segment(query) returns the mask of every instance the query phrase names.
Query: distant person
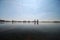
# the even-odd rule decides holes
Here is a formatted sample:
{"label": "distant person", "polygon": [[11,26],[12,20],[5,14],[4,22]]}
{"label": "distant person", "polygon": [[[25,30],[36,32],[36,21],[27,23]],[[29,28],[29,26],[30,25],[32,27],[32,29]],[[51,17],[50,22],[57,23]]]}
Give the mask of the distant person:
{"label": "distant person", "polygon": [[39,22],[37,18],[37,20],[37,25]]}

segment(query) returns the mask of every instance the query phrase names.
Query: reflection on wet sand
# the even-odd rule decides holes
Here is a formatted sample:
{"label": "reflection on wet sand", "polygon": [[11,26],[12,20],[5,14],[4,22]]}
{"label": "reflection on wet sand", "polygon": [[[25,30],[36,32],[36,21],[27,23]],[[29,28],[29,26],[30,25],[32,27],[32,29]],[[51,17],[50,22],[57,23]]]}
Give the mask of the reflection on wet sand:
{"label": "reflection on wet sand", "polygon": [[[0,20],[0,30],[2,31],[0,32],[0,37],[2,38],[0,40],[2,39],[2,40],[59,40],[60,39],[60,36],[59,35],[60,35],[60,31],[59,31],[60,27],[59,26],[60,26],[60,24],[59,25],[56,24],[55,27],[59,27],[58,29],[52,28],[52,29],[49,28],[48,29],[44,30],[45,28],[43,29],[41,27],[46,27],[47,25],[44,26],[42,25],[39,26],[39,25],[36,25],[36,24],[40,24],[40,23],[53,23],[54,24],[54,23],[60,23],[60,21],[39,21],[39,20],[34,20],[34,21],[26,21],[25,19],[24,21],[14,21],[13,19],[12,21],[5,21],[5,20]],[[29,26],[27,26],[28,24],[32,23],[34,24],[38,27],[34,28],[35,26],[34,27],[30,25]],[[50,30],[55,30],[56,32],[53,31],[53,32],[52,31],[50,32]],[[54,25],[53,26],[51,25],[48,26],[48,27],[51,27],[52,26],[53,27]],[[20,23],[23,23],[23,25],[21,25]],[[4,24],[7,24],[5,26],[3,26]],[[48,32],[45,32],[45,31],[49,30]],[[11,25],[11,24],[15,24],[15,25]],[[27,23],[27,25],[24,25],[25,24]],[[3,24],[2,27],[1,24]],[[27,28],[25,29],[26,26]],[[43,30],[42,32],[41,29]],[[8,27],[7,25],[9,25]],[[19,24],[19,25],[16,25]],[[17,26],[15,27],[15,26]],[[18,27],[18,26],[20,26]],[[28,27],[30,27],[28,28]],[[37,29],[37,28],[39,28]],[[10,24],[9,24],[10,23]],[[56,26],[57,25],[57,26]],[[19,27],[20,27],[20,28]],[[18,28],[19,28],[19,29]],[[50,29],[50,30],[49,30]],[[44,32],[43,32],[44,31]]]}
{"label": "reflection on wet sand", "polygon": [[[54,24],[54,23],[53,24],[49,24],[47,23],[47,24],[45,23],[45,24],[42,24],[42,25],[40,24],[40,25],[30,25],[30,24],[28,25],[28,24],[27,25],[24,25],[24,23],[26,24],[27,23],[39,24],[39,21],[37,21],[37,23],[36,22],[25,22],[25,21],[24,22],[1,22],[2,24],[0,24],[0,40],[59,40],[60,39],[60,23],[59,24]],[[23,25],[20,24],[19,25],[14,23],[23,23]],[[7,24],[7,23],[11,23],[11,24]],[[12,25],[13,23],[14,25]],[[4,24],[2,25],[2,24]]]}

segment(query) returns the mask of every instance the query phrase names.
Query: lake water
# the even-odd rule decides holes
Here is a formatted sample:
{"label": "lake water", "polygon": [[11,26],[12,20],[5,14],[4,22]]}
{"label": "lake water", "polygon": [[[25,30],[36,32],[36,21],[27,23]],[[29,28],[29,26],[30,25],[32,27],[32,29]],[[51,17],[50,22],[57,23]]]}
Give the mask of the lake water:
{"label": "lake water", "polygon": [[31,23],[0,23],[0,40],[60,40],[60,23],[41,23],[37,24]]}

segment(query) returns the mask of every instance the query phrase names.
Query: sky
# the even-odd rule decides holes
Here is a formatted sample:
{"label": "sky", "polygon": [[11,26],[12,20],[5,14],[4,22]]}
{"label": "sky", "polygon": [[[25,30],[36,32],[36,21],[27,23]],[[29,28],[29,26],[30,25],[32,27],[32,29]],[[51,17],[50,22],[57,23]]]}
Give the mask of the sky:
{"label": "sky", "polygon": [[43,20],[60,20],[60,0],[0,0],[0,19],[11,20],[32,20],[36,19]]}

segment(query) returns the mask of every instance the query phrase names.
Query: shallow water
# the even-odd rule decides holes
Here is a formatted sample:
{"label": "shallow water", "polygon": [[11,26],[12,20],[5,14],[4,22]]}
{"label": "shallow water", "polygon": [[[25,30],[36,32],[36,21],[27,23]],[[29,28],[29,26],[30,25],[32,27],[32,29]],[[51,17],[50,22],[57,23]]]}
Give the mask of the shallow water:
{"label": "shallow water", "polygon": [[4,39],[5,40],[5,39],[8,40],[57,40],[58,39],[59,40],[60,38],[60,23],[41,23],[37,24],[31,23],[12,23],[14,24],[10,23],[0,23],[0,36],[2,40]]}

